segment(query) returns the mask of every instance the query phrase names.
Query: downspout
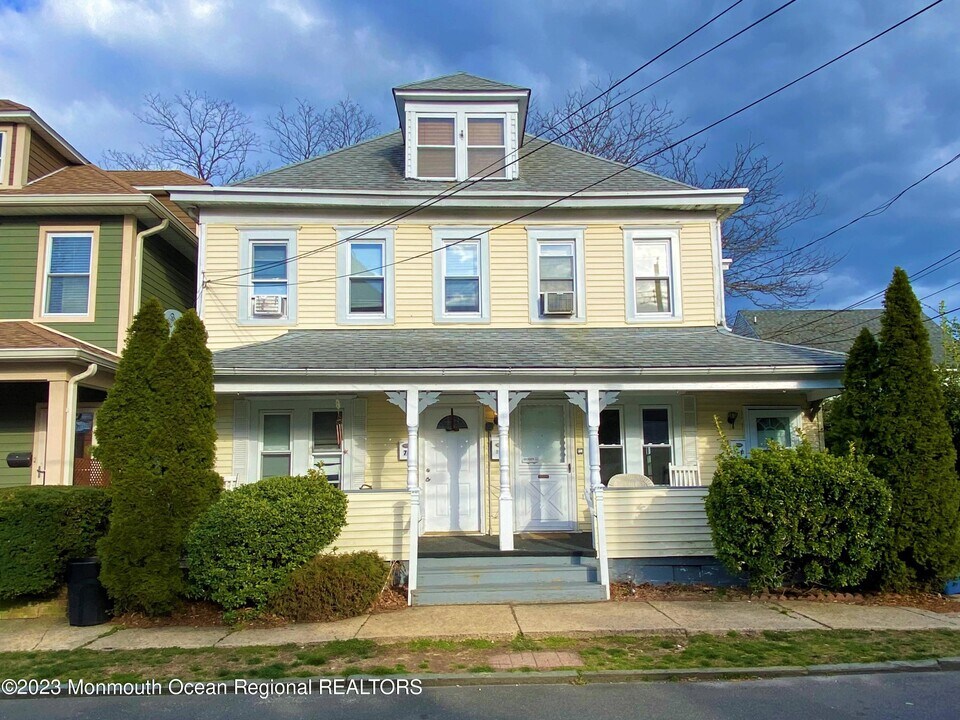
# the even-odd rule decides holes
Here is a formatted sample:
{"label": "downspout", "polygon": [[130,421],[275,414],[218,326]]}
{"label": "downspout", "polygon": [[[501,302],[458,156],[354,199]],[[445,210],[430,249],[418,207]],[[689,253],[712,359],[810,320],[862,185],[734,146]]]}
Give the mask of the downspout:
{"label": "downspout", "polygon": [[164,219],[162,222],[137,234],[136,239],[132,307],[131,317],[135,316],[140,307],[144,240],[148,237],[164,230],[169,226],[169,219]]}
{"label": "downspout", "polygon": [[65,425],[66,433],[64,448],[64,453],[62,485],[73,485],[73,480],[75,444],[76,438],[76,429],[77,389],[79,382],[93,376],[98,370],[97,364],[91,363],[86,370],[68,380],[65,411],[66,419]]}

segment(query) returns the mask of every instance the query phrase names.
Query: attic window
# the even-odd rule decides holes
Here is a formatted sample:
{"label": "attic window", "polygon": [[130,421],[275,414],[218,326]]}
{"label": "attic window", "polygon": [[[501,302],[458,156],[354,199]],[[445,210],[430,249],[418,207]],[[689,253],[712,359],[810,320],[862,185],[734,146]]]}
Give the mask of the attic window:
{"label": "attic window", "polygon": [[418,173],[420,177],[436,179],[456,179],[456,140],[455,135],[456,121],[454,117],[421,117],[418,119],[417,134],[418,140],[417,155]]}
{"label": "attic window", "polygon": [[504,125],[504,119],[492,117],[468,117],[467,123],[468,127],[467,148],[468,176],[473,177],[486,176],[500,178],[504,178],[506,174],[504,160],[506,153]]}

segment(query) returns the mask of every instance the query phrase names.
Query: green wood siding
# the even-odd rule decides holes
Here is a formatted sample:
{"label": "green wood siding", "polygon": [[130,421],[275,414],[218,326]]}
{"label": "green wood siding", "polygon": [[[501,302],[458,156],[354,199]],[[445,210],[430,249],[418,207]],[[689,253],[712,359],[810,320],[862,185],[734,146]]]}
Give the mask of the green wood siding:
{"label": "green wood siding", "polygon": [[34,383],[2,383],[0,387],[0,461],[0,487],[5,487],[30,484],[33,468],[7,468],[6,455],[12,452],[32,452],[34,448],[34,431],[36,407],[37,403],[46,401],[46,385]]}
{"label": "green wood siding", "polygon": [[3,259],[0,265],[0,282],[4,291],[0,295],[0,319],[29,319],[33,317],[35,285],[38,257],[39,229],[37,221],[4,218],[0,226],[0,244]]}
{"label": "green wood siding", "polygon": [[158,298],[165,309],[173,308],[182,312],[195,306],[196,287],[195,266],[160,237],[150,236],[144,240],[142,275],[141,304],[152,297]]}
{"label": "green wood siding", "polygon": [[[0,267],[0,287],[4,288],[0,301],[0,319],[33,319],[37,264],[43,260],[38,257],[39,239],[39,226],[41,222],[55,223],[73,221],[96,223],[98,219],[58,217],[42,221],[38,219],[5,219],[0,225],[0,245],[4,259]],[[115,351],[117,346],[122,242],[122,218],[105,218],[100,220],[100,226],[95,315],[94,322],[66,322],[44,321],[46,325],[84,341]]]}

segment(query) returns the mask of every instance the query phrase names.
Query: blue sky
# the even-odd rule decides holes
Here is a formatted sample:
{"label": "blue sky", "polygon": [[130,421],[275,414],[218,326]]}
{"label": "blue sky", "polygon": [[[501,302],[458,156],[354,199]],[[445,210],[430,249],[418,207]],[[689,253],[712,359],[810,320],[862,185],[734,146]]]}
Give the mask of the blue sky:
{"label": "blue sky", "polygon": [[[578,85],[626,74],[730,3],[686,0],[421,2],[278,0],[215,0],[135,2],[131,0],[0,0],[0,96],[29,104],[91,159],[99,160],[105,148],[132,149],[149,136],[133,116],[145,92],[173,93],[192,88],[231,99],[259,122],[299,96],[322,106],[349,95],[377,115],[385,132],[397,126],[389,88],[399,84],[461,70],[531,88],[540,104],[550,104]],[[705,135],[710,162],[721,162],[738,142],[758,139],[772,158],[783,163],[783,192],[817,191],[823,202],[823,214],[793,229],[797,243],[821,235],[883,201],[960,150],[960,88],[954,68],[960,67],[960,2],[950,0],[830,69]],[[654,97],[668,101],[693,131],[819,64],[927,4],[922,0],[800,0],[774,18],[656,88]],[[812,307],[840,307],[884,287],[895,264],[914,271],[960,246],[959,162],[923,184],[878,218],[864,221],[826,241],[846,258],[830,272]],[[779,5],[780,0],[747,0],[709,29],[637,77],[629,87],[638,88]],[[960,261],[919,281],[918,296],[931,293],[960,279]],[[935,295],[926,302],[960,306],[960,286]]]}

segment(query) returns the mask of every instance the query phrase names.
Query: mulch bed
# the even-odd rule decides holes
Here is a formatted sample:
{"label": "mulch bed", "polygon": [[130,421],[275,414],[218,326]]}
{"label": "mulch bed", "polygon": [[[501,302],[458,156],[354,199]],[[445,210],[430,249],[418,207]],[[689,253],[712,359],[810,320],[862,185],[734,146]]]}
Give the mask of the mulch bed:
{"label": "mulch bed", "polygon": [[611,583],[611,600],[622,601],[705,600],[712,601],[759,601],[798,600],[866,605],[907,606],[936,612],[949,613],[960,612],[960,601],[948,599],[939,593],[835,593],[819,590],[787,588],[769,592],[753,593],[745,588],[735,587],[720,588],[701,584],[670,584],[660,585],[621,583]]}
{"label": "mulch bed", "polygon": [[404,586],[400,587],[390,586],[386,586],[369,611],[375,614],[400,610],[406,608],[408,604],[407,597],[407,588]]}

